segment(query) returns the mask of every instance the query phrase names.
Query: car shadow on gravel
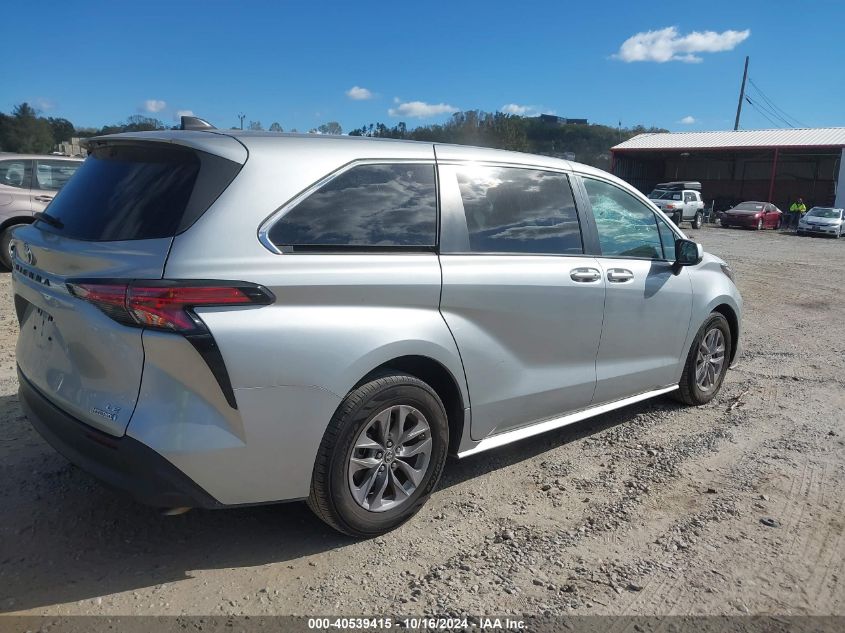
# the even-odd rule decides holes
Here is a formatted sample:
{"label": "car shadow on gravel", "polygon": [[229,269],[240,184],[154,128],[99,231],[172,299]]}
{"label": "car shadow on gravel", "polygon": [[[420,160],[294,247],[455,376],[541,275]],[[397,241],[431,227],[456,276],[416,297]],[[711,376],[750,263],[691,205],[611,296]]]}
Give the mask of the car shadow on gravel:
{"label": "car shadow on gravel", "polygon": [[438,487],[444,489],[496,470],[503,469],[533,458],[543,453],[583,439],[607,429],[632,420],[637,415],[645,412],[674,411],[685,407],[668,395],[638,403],[564,427],[556,431],[551,431],[505,446],[463,459],[450,458]]}
{"label": "car shadow on gravel", "polygon": [[[334,532],[312,515],[303,502],[206,511],[196,510],[177,517],[164,517],[156,510],[136,503],[124,495],[105,487],[69,463],[39,437],[22,415],[15,395],[0,398],[4,424],[0,424],[0,448],[6,447],[0,487],[0,613],[45,607],[147,588],[191,578],[191,570],[236,568],[288,563],[294,568],[306,565],[303,557],[349,546],[357,541]],[[632,406],[465,460],[450,459],[438,488],[448,488],[478,476],[513,465],[633,418],[637,413],[678,408],[673,401],[663,398]]]}

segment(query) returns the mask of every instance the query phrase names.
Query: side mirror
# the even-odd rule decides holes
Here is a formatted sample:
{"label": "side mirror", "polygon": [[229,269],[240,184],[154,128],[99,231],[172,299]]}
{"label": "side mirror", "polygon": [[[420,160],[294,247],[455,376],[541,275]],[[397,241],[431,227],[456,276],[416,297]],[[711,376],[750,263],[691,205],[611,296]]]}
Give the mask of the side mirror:
{"label": "side mirror", "polygon": [[675,246],[676,259],[674,263],[674,270],[677,275],[680,271],[681,267],[688,266],[693,266],[698,264],[702,261],[703,255],[703,246],[691,240],[683,239],[676,239]]}

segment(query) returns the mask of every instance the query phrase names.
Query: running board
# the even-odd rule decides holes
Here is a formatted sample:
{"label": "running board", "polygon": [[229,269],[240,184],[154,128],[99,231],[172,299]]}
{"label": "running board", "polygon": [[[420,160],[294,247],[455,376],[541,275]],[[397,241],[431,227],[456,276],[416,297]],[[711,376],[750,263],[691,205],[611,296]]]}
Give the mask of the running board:
{"label": "running board", "polygon": [[488,450],[496,448],[550,431],[648,399],[677,390],[679,385],[673,385],[620,400],[589,408],[559,417],[509,431],[489,436],[478,443],[475,447],[458,453],[458,458],[464,458]]}

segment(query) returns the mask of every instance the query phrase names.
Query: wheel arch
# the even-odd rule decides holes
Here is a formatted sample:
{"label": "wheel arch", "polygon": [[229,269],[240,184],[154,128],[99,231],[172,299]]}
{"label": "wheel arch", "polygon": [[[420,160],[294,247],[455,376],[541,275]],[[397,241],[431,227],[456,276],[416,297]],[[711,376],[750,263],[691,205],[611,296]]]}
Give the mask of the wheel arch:
{"label": "wheel arch", "polygon": [[12,216],[14,217],[7,218],[0,222],[0,232],[4,231],[8,228],[12,226],[19,225],[27,225],[32,224],[35,220],[35,218],[31,216]]}
{"label": "wheel arch", "polygon": [[446,410],[449,429],[449,454],[456,454],[464,432],[466,419],[465,412],[466,406],[457,380],[450,370],[444,365],[431,357],[420,355],[406,355],[394,358],[384,362],[370,371],[357,383],[355,387],[368,381],[377,375],[387,372],[399,372],[411,375],[425,382],[433,388],[440,398]]}
{"label": "wheel arch", "polygon": [[731,350],[730,363],[733,363],[738,350],[739,336],[739,320],[737,314],[733,308],[726,303],[721,303],[713,308],[713,312],[721,314],[728,322],[731,334]]}

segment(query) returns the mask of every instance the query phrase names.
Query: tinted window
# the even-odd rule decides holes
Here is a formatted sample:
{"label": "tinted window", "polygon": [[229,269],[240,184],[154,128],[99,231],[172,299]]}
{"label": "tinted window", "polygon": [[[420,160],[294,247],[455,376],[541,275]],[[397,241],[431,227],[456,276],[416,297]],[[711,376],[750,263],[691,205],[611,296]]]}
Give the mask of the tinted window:
{"label": "tinted window", "polygon": [[48,206],[47,213],[61,222],[60,229],[45,222],[38,222],[39,228],[78,239],[99,241],[158,238],[174,235],[191,196],[200,166],[200,160],[194,152],[180,148],[152,146],[115,146],[98,148],[86,159],[75,175]]}
{"label": "tinted window", "polygon": [[21,160],[9,160],[5,161],[0,161],[0,185],[9,186],[19,188],[29,188],[28,177],[28,168],[27,161]]}
{"label": "tinted window", "polygon": [[747,203],[742,203],[734,207],[735,210],[755,211],[758,212],[762,210],[764,206],[763,203],[751,202],[745,202]]}
{"label": "tinted window", "polygon": [[478,252],[522,253],[529,254],[579,254],[583,252],[578,219],[568,178],[565,174],[527,169],[472,166],[458,170],[458,181],[466,217],[471,251]]}
{"label": "tinted window", "polygon": [[675,246],[675,240],[679,238],[671,229],[668,223],[658,216],[656,216],[657,221],[664,254],[664,259],[671,261],[675,261],[676,257]]}
{"label": "tinted window", "polygon": [[397,164],[358,165],[339,175],[314,192],[279,219],[269,231],[269,239],[276,245],[328,247],[341,246],[366,247],[429,247],[435,245],[437,221],[434,165]]}
{"label": "tinted window", "polygon": [[608,256],[662,259],[662,248],[655,215],[648,206],[620,188],[605,182],[584,177],[584,182],[591,204],[597,227],[602,254]]}
{"label": "tinted window", "polygon": [[36,189],[56,191],[60,190],[83,164],[81,161],[36,160],[35,178],[32,187]]}

